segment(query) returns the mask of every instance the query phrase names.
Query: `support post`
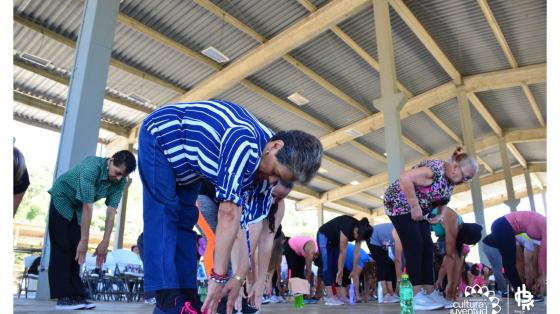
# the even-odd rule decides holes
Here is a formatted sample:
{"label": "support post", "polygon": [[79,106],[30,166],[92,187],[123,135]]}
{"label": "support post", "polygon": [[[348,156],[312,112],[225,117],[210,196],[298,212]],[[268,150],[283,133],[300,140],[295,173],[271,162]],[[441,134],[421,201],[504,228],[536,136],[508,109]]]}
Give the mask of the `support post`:
{"label": "support post", "polygon": [[526,184],[526,188],[530,206],[531,211],[536,211],[535,201],[534,200],[534,196],[531,179],[529,171],[526,167],[524,170],[524,175]]}
{"label": "support post", "polygon": [[317,206],[318,225],[318,228],[322,226],[324,223],[324,209],[322,204],[321,204]]}
{"label": "support post", "polygon": [[[476,157],[476,153],[474,141],[474,135],[472,123],[472,117],[469,103],[466,94],[464,86],[462,85],[457,87],[457,96],[459,107],[461,126],[465,148],[468,153]],[[479,224],[483,227],[482,233],[482,237],[486,236],[485,223],[484,208],[481,190],[480,178],[478,173],[472,180],[470,184],[473,209],[475,216],[475,222]],[[480,258],[483,263],[488,264],[488,260],[481,247],[479,244],[478,249]]]}
{"label": "support post", "polygon": [[398,179],[404,168],[404,163],[402,149],[402,130],[400,116],[400,112],[407,100],[403,93],[397,93],[396,74],[392,36],[392,31],[389,10],[389,5],[387,0],[373,0],[375,25],[380,68],[380,84],[382,97],[374,101],[374,106],[379,110],[383,112],[384,118],[385,147],[388,166],[389,182]]}
{"label": "support post", "polygon": [[[95,155],[99,131],[104,96],[110,61],[117,14],[119,9],[119,0],[86,0],[85,8],[77,44],[75,61],[71,78],[65,111],[57,160],[54,177],[56,178],[67,171],[87,156]],[[50,293],[48,277],[48,267],[50,259],[50,245],[48,233],[48,218],[45,230],[36,299],[50,299]]]}
{"label": "support post", "polygon": [[123,191],[123,194],[118,209],[116,228],[114,236],[113,246],[113,250],[122,249],[123,247],[123,242],[125,226],[126,219],[127,205],[128,196],[129,188],[132,182],[130,177]]}
{"label": "support post", "polygon": [[515,192],[513,186],[512,174],[511,169],[511,165],[510,165],[507,153],[507,149],[504,137],[500,135],[499,142],[499,146],[505,182],[506,183],[507,199],[504,203],[509,207],[511,212],[517,211],[517,206],[521,200],[515,198]]}

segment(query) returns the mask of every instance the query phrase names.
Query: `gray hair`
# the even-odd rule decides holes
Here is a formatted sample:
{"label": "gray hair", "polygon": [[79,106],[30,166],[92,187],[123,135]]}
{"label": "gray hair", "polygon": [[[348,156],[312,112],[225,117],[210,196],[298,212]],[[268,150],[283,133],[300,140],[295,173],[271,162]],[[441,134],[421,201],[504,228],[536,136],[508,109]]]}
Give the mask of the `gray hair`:
{"label": "gray hair", "polygon": [[276,157],[281,164],[287,167],[290,172],[295,176],[297,181],[303,184],[308,184],[316,174],[321,165],[323,153],[323,148],[321,142],[314,136],[302,131],[296,130],[291,130],[287,131],[280,131],[273,136],[269,141],[282,140],[284,143],[283,147],[277,152]]}
{"label": "gray hair", "polygon": [[471,168],[473,171],[473,178],[478,173],[479,169],[479,165],[477,160],[475,156],[471,154],[465,153],[462,153],[454,155],[450,158],[450,161],[454,161],[458,163],[461,168],[462,169],[463,169],[467,166]]}

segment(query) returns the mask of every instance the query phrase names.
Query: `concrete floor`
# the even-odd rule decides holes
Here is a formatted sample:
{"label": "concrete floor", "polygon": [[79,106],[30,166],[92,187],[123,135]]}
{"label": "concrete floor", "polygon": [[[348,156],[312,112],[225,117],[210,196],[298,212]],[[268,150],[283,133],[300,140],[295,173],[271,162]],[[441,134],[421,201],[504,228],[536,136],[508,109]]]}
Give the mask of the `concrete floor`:
{"label": "concrete floor", "polygon": [[[379,304],[375,303],[337,306],[326,306],[321,304],[311,305],[305,305],[305,309],[294,309],[290,302],[285,304],[271,304],[263,305],[261,313],[265,314],[270,313],[298,313],[321,314],[334,314],[338,313],[367,314],[375,313],[384,314],[399,314],[399,304]],[[97,302],[97,308],[91,313],[122,313],[151,314],[153,310],[153,306],[142,303]],[[62,313],[55,310],[55,301],[42,301],[31,299],[14,299],[14,313]],[[503,300],[499,303],[502,308],[500,314],[519,314],[524,313],[517,306],[513,300],[507,301]],[[536,314],[546,314],[546,301],[538,304],[532,310],[525,313]],[[438,310],[440,311],[423,312],[421,313],[446,314],[450,314],[450,310]],[[79,312],[84,313],[84,311],[67,311],[70,312]]]}

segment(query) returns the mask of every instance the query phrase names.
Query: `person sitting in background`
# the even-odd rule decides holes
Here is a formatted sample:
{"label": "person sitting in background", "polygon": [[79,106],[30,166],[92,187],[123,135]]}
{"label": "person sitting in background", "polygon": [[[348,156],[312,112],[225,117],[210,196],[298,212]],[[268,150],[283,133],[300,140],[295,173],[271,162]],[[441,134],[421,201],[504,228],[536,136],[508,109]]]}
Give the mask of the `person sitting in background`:
{"label": "person sitting in background", "polygon": [[357,302],[367,298],[367,294],[362,298],[359,292],[359,288],[360,276],[364,268],[366,263],[372,262],[373,260],[363,249],[359,248],[359,257],[358,264],[355,269],[353,261],[355,247],[353,243],[348,243],[346,250],[346,257],[345,261],[344,266],[346,273],[343,274],[342,284],[345,289],[342,289],[342,294],[340,297],[345,303],[349,303],[348,295],[347,290],[351,282],[354,284],[355,294]]}
{"label": "person sitting in background", "polygon": [[13,203],[13,217],[14,217],[21,202],[30,184],[29,177],[24,156],[14,145],[13,150],[13,174],[14,178],[13,185],[13,192],[14,196]]}

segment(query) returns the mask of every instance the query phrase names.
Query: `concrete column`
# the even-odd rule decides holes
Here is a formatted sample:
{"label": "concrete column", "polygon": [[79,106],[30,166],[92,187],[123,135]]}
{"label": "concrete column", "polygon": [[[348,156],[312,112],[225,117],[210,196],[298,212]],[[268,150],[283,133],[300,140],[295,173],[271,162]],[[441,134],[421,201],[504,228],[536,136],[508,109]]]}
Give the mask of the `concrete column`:
{"label": "concrete column", "polygon": [[534,196],[531,179],[528,169],[524,169],[524,175],[526,184],[526,188],[528,197],[530,204],[531,211],[536,211],[535,201],[534,200]]}
{"label": "concrete column", "polygon": [[123,247],[123,242],[125,226],[127,206],[129,188],[133,180],[129,178],[129,180],[123,191],[123,193],[118,209],[118,213],[115,222],[115,231],[113,243],[113,250],[122,249]]}
{"label": "concrete column", "polygon": [[319,206],[318,204],[317,210],[318,224],[318,228],[322,226],[324,223],[324,209],[322,204],[320,204]]}
{"label": "concrete column", "polygon": [[374,101],[374,106],[384,114],[384,126],[386,153],[388,165],[389,182],[396,180],[400,175],[404,168],[404,163],[402,149],[402,132],[400,116],[400,112],[406,101],[406,97],[401,93],[397,93],[396,82],[396,74],[392,36],[392,31],[389,12],[388,0],[374,0],[374,13],[378,53],[380,68],[380,84],[382,97]]}
{"label": "concrete column", "polygon": [[[465,148],[468,153],[476,156],[474,140],[474,135],[472,123],[472,117],[464,86],[457,86],[457,96],[459,107],[461,126]],[[470,184],[473,209],[475,216],[475,221],[483,227],[482,234],[483,238],[486,235],[484,209],[479,175],[477,174],[472,180]],[[488,260],[483,251],[481,246],[479,244],[478,249],[480,258],[483,263],[488,263]]]}
{"label": "concrete column", "polygon": [[[69,87],[68,97],[65,110],[57,161],[55,169],[55,178],[64,173],[87,156],[95,155],[99,131],[100,121],[112,48],[113,38],[119,6],[119,0],[87,0],[77,44],[75,61]],[[48,280],[48,268],[50,257],[50,246],[47,227],[45,231],[45,236],[39,275],[37,299],[50,299],[50,294]]]}
{"label": "concrete column", "polygon": [[511,168],[508,157],[506,144],[504,138],[500,136],[499,139],[499,146],[502,164],[506,186],[507,196],[508,200],[503,203],[509,207],[511,212],[517,211],[517,206],[521,200],[515,198],[515,192],[513,186]]}

